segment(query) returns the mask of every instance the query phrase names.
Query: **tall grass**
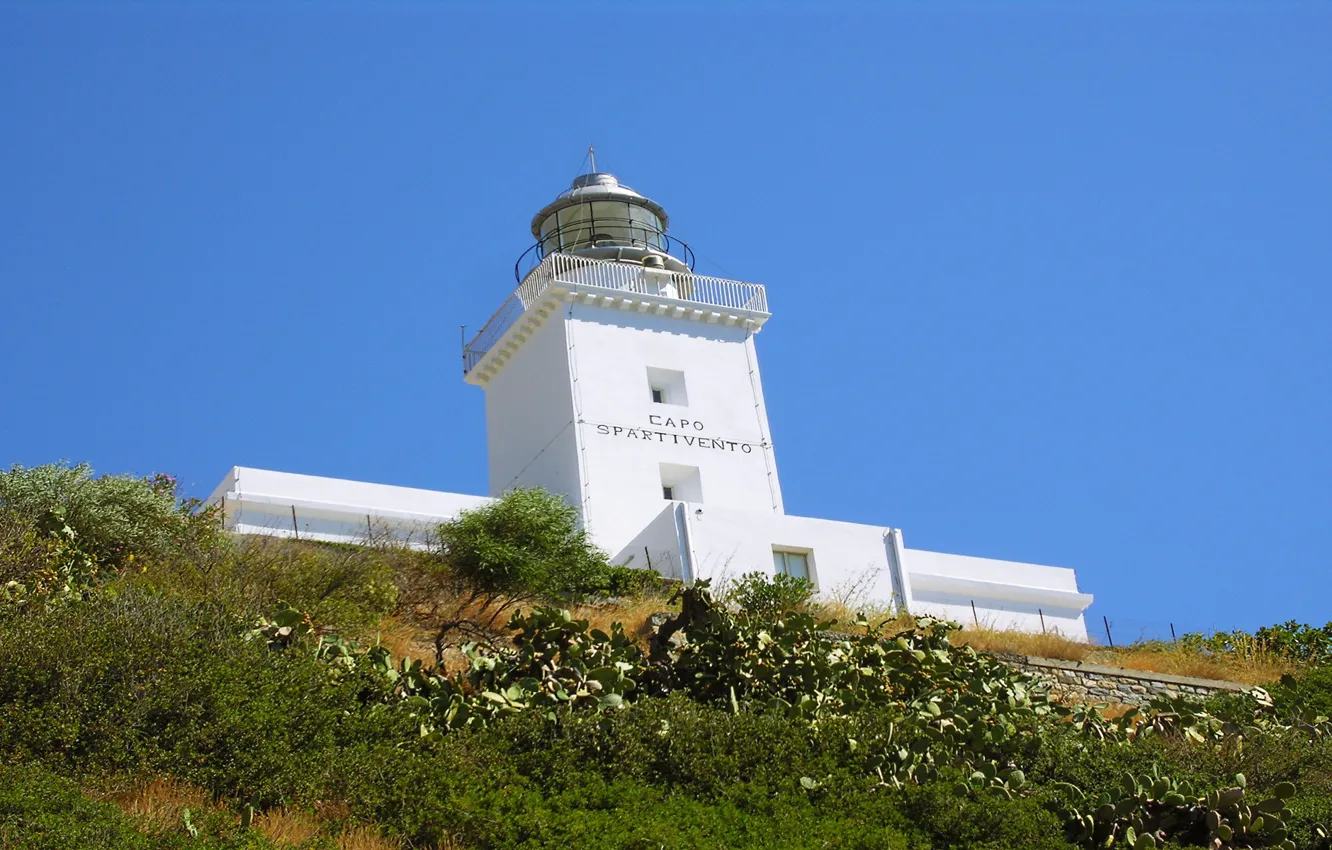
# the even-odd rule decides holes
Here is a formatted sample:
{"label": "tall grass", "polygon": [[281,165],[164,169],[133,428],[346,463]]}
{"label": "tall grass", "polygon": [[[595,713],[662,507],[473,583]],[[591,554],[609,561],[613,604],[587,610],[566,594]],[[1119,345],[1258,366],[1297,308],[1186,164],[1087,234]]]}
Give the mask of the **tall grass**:
{"label": "tall grass", "polygon": [[999,652],[1077,662],[1092,663],[1133,670],[1227,681],[1250,685],[1269,684],[1298,669],[1297,664],[1254,642],[1241,652],[1221,654],[1208,654],[1178,644],[1147,642],[1112,648],[1074,640],[1057,633],[1037,634],[992,628],[983,624],[966,628],[951,635],[954,645],[971,647],[979,651]]}

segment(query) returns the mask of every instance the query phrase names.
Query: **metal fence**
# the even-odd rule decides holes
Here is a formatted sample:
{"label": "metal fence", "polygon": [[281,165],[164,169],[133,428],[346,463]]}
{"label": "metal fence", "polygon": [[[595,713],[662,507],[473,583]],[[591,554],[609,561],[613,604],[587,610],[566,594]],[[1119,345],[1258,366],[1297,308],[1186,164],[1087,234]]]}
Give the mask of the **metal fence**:
{"label": "metal fence", "polygon": [[581,290],[591,288],[615,292],[657,296],[691,304],[758,313],[768,313],[765,287],[761,285],[687,273],[679,273],[613,261],[598,260],[557,253],[547,256],[526,278],[474,338],[463,347],[464,374],[470,371],[532,305],[536,304],[550,287],[556,283]]}

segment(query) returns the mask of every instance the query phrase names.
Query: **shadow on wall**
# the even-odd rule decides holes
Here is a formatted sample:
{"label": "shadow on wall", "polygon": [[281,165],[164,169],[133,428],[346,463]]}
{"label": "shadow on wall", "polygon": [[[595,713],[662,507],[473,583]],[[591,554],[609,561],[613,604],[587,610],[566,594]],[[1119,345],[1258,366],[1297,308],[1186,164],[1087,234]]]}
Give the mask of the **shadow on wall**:
{"label": "shadow on wall", "polygon": [[228,516],[228,529],[236,533],[286,537],[324,542],[361,544],[390,542],[418,549],[428,548],[434,542],[435,530],[432,524],[402,521],[388,521],[368,515],[360,522],[349,520],[346,516],[288,506],[265,505],[261,509],[249,506]]}
{"label": "shadow on wall", "polygon": [[[1064,633],[1060,627],[1067,621],[1079,621],[1083,612],[1076,609],[1047,607],[1007,600],[980,599],[960,594],[953,594],[937,591],[918,591],[913,596],[913,608],[917,605],[929,605],[947,606],[953,610],[954,619],[958,608],[971,613],[970,622],[963,622],[964,627],[972,625],[988,629],[1003,630],[1016,627],[1025,630],[1024,623],[1035,617],[1041,624],[1043,632]],[[1005,619],[1006,614],[1014,616]],[[1081,638],[1082,634],[1072,635]]]}

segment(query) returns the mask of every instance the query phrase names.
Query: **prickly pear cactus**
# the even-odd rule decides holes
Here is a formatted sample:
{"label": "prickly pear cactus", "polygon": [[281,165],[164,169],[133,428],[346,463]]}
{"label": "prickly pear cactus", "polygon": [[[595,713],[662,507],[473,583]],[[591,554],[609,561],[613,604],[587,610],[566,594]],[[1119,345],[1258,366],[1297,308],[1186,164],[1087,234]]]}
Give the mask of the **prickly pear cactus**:
{"label": "prickly pear cactus", "polygon": [[1276,785],[1270,797],[1256,801],[1246,794],[1245,776],[1236,774],[1234,786],[1200,794],[1186,782],[1179,782],[1154,772],[1140,777],[1126,774],[1119,788],[1092,798],[1073,786],[1064,784],[1062,790],[1081,802],[1065,810],[1071,840],[1086,846],[1106,848],[1127,847],[1139,850],[1161,846],[1168,840],[1213,848],[1273,848],[1296,850],[1283,819],[1286,801],[1296,793],[1290,782]]}

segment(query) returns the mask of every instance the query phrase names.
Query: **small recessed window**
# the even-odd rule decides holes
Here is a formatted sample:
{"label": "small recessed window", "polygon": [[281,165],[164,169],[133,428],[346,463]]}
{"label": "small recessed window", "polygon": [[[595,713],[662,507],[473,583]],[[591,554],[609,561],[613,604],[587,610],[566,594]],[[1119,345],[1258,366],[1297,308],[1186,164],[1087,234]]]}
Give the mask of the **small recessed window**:
{"label": "small recessed window", "polygon": [[777,550],[773,550],[774,564],[777,574],[785,575],[801,579],[810,580],[808,553]]}
{"label": "small recessed window", "polygon": [[678,370],[674,370],[654,367],[647,367],[647,382],[649,386],[651,398],[654,403],[682,406],[688,406],[688,399],[684,373]]}
{"label": "small recessed window", "polygon": [[703,498],[699,468],[695,467],[665,463],[660,466],[660,481],[663,497],[668,500],[695,503],[701,503]]}

